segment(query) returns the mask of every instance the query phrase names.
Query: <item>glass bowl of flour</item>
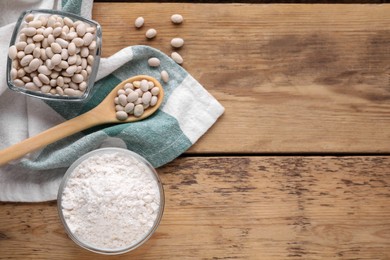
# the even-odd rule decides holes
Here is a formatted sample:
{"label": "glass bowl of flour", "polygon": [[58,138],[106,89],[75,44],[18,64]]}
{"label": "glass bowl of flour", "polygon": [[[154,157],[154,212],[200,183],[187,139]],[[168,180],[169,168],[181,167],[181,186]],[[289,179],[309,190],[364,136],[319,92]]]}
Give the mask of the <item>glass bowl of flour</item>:
{"label": "glass bowl of flour", "polygon": [[112,255],[126,253],[140,246],[150,238],[157,228],[162,217],[164,206],[164,193],[162,184],[155,169],[141,156],[128,150],[120,148],[101,148],[88,153],[81,157],[72,164],[65,174],[59,189],[57,202],[59,215],[67,233],[74,242],[85,249],[98,253]]}

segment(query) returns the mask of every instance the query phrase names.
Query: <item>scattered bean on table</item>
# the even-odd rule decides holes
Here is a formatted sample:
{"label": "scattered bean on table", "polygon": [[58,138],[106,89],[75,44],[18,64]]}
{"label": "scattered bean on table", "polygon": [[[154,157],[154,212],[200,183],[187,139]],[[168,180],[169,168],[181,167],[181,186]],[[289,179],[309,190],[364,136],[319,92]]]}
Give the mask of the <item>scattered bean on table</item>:
{"label": "scattered bean on table", "polygon": [[181,38],[173,38],[171,41],[171,46],[175,48],[179,48],[183,46],[184,44],[184,40]]}
{"label": "scattered bean on table", "polygon": [[172,23],[176,24],[180,24],[182,23],[184,19],[182,15],[178,14],[175,14],[171,16],[171,19]]}
{"label": "scattered bean on table", "polygon": [[135,21],[134,25],[135,25],[136,28],[141,28],[144,24],[144,18],[142,17],[138,17]]}
{"label": "scattered bean on table", "polygon": [[145,34],[146,38],[150,39],[154,38],[157,34],[157,31],[155,29],[151,28],[152,29],[148,29]]}

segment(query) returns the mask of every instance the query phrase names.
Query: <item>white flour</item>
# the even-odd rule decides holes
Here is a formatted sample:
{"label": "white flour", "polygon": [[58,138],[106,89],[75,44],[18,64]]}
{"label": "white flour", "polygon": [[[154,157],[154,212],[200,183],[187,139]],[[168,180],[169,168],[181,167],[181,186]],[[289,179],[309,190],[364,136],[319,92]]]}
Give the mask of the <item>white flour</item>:
{"label": "white flour", "polygon": [[158,215],[160,200],[160,195],[157,182],[148,168],[137,160],[121,153],[116,152],[102,155],[94,155],[75,168],[64,189],[62,200],[62,211],[67,224],[73,234],[81,241],[88,245],[100,248],[111,249],[117,249],[127,247],[142,240],[152,227]]}

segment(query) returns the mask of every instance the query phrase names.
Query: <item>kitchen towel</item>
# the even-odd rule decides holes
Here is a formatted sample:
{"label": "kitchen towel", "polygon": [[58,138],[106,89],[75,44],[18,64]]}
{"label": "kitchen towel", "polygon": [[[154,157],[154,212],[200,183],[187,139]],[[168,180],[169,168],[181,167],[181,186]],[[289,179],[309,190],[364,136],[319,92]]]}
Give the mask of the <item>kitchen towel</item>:
{"label": "kitchen towel", "polygon": [[[135,75],[144,74],[154,77],[162,82],[165,94],[163,104],[155,114],[144,120],[132,123],[98,126],[76,134],[52,144],[14,163],[0,167],[0,201],[16,201],[35,202],[52,200],[56,199],[58,188],[63,175],[70,164],[82,155],[94,149],[111,146],[126,148],[135,152],[146,158],[155,168],[170,162],[194,144],[216,121],[223,114],[224,109],[219,102],[206,91],[188,72],[159,50],[146,46],[131,46],[121,50],[110,57],[101,59],[98,75],[92,92],[92,96],[87,102],[79,103],[59,103],[52,101],[44,101],[17,93],[7,89],[5,78],[5,71],[1,71],[0,98],[0,150],[35,135],[53,126],[87,111],[95,106],[120,82]],[[78,1],[70,0],[60,2],[46,0],[42,1],[34,1],[35,6],[27,6],[31,1],[15,2],[16,6],[7,1],[9,13],[14,13],[16,17],[9,17],[9,21],[16,21],[18,15],[25,9],[40,8],[47,8],[60,9],[82,15],[87,18],[91,17],[92,1]],[[0,58],[6,63],[9,41],[13,26],[3,22],[0,32],[6,32],[9,37],[2,37]],[[161,61],[160,68],[151,68],[146,61],[151,57],[158,57]],[[164,84],[160,79],[160,70],[167,70],[171,78]],[[1,7],[0,13],[8,11]]]}

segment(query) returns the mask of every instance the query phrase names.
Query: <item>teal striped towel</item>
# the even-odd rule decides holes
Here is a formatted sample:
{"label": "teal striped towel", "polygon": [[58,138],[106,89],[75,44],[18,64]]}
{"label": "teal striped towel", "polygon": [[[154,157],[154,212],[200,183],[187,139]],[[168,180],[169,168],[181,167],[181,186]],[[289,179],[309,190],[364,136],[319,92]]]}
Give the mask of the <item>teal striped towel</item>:
{"label": "teal striped towel", "polygon": [[[0,201],[42,201],[55,199],[60,181],[67,168],[80,156],[94,149],[110,146],[126,148],[135,152],[146,158],[155,167],[159,167],[173,160],[193,145],[216,121],[223,114],[224,109],[217,100],[210,95],[189,73],[167,56],[158,50],[147,46],[133,46],[123,49],[109,58],[102,58],[97,79],[90,99],[83,103],[60,103],[40,100],[28,97],[6,90],[0,93],[0,148],[2,149],[12,144],[34,135],[54,125],[88,111],[99,103],[117,84],[126,79],[136,75],[144,74],[160,79],[160,70],[166,70],[171,77],[166,84],[161,81],[165,94],[163,104],[155,114],[145,120],[129,123],[98,126],[76,134],[47,146],[42,150],[22,159],[16,164],[0,167]],[[65,1],[65,10],[79,13],[82,9],[78,1]],[[146,60],[151,57],[157,57],[162,61],[159,68],[150,68]],[[21,131],[12,131],[16,126]]]}

